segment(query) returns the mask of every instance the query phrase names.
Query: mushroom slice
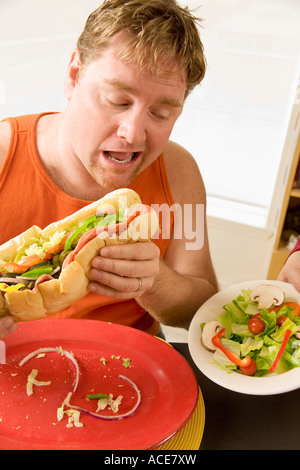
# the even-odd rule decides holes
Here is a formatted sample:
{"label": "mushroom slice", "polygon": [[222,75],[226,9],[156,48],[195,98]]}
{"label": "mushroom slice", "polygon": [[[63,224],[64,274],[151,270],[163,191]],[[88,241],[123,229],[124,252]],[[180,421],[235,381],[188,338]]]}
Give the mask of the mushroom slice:
{"label": "mushroom slice", "polygon": [[295,337],[298,339],[300,339],[300,325],[298,325],[298,329],[296,333],[295,332]]}
{"label": "mushroom slice", "polygon": [[251,294],[251,300],[258,303],[258,308],[260,309],[265,308],[269,308],[273,305],[278,306],[282,304],[284,300],[284,294],[282,290],[278,286],[265,284],[261,284],[254,288]]}
{"label": "mushroom slice", "polygon": [[204,348],[211,352],[213,352],[217,349],[214,345],[211,340],[223,327],[221,323],[217,321],[211,321],[207,323],[206,323],[202,331],[201,342]]}

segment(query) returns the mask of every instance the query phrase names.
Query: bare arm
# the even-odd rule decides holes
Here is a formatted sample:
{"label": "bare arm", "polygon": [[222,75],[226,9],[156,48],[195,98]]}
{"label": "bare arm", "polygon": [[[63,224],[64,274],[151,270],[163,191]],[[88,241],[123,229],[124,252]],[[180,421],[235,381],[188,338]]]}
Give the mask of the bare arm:
{"label": "bare arm", "polygon": [[[9,146],[10,140],[10,127],[9,123],[5,122],[0,122],[0,171],[1,173],[1,168]],[[6,316],[0,318],[0,339],[6,336],[16,330],[17,324],[13,321],[12,317]]]}
{"label": "bare arm", "polygon": [[143,296],[136,301],[151,314],[155,318],[164,324],[172,326],[182,327],[187,329],[197,309],[210,297],[216,293],[217,289],[216,281],[213,278],[209,279],[194,275],[185,275],[175,271],[164,261],[160,261],[160,274],[155,279],[152,289],[145,292]]}
{"label": "bare arm", "polygon": [[[145,292],[138,302],[163,323],[187,328],[194,314],[200,306],[217,291],[217,282],[210,256],[206,223],[206,197],[205,188],[197,165],[192,157],[184,150],[175,144],[170,144],[169,151],[165,154],[166,166],[174,200],[180,209],[181,215],[175,223],[175,229],[179,227],[176,239],[173,235],[164,259],[160,264],[159,276],[156,277],[152,289]],[[183,237],[179,236],[181,231]]]}
{"label": "bare arm", "polygon": [[[156,319],[165,324],[187,328],[194,314],[201,304],[214,294],[217,290],[217,283],[210,256],[208,243],[205,212],[206,198],[204,185],[196,163],[188,153],[178,146],[171,144],[165,156],[170,185],[175,202],[182,217],[178,218],[182,230],[174,233],[167,250],[164,260],[160,260],[157,247],[151,242],[141,244],[107,247],[101,251],[101,257],[94,258],[91,278],[98,282],[90,284],[91,289],[100,294],[120,298],[133,298]],[[137,277],[141,277],[143,281],[143,287],[141,291],[137,291],[138,285]],[[189,240],[194,228],[195,236],[194,244]],[[191,214],[191,206],[194,209]],[[196,207],[200,208],[197,213]]]}
{"label": "bare arm", "polygon": [[6,121],[2,122],[0,122],[0,171],[7,152],[9,147],[11,131],[10,130],[10,124]]}

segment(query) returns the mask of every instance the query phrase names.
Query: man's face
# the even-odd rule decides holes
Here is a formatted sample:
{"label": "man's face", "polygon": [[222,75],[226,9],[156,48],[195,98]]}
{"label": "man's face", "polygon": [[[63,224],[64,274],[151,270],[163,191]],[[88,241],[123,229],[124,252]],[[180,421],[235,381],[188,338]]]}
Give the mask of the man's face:
{"label": "man's face", "polygon": [[[115,51],[122,40],[122,32],[112,38],[100,57],[89,64],[80,78],[66,89],[69,102],[65,114],[65,127],[69,149],[75,158],[79,159],[85,168],[97,183],[109,190],[127,186],[131,183],[135,176],[153,162],[163,150],[168,140],[175,122],[181,113],[186,89],[185,76],[179,72],[167,75],[155,75],[146,70],[141,71],[133,64],[127,63],[116,57]],[[170,66],[176,71],[176,63]],[[74,67],[78,56],[73,58]]]}

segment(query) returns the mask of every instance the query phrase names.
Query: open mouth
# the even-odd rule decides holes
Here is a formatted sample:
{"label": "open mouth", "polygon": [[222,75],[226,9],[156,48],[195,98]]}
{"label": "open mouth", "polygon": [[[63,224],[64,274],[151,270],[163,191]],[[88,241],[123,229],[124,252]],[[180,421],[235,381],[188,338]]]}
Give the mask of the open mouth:
{"label": "open mouth", "polygon": [[106,158],[107,158],[112,161],[122,164],[128,163],[130,162],[137,157],[138,153],[138,152],[129,153],[121,152],[105,151],[104,153]]}

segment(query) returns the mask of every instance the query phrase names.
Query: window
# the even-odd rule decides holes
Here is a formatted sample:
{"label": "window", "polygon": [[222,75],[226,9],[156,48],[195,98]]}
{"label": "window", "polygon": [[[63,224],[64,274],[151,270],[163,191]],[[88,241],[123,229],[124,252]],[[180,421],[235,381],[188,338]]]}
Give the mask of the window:
{"label": "window", "polygon": [[[207,73],[201,85],[196,88],[187,100],[184,110],[173,131],[172,138],[190,151],[197,161],[205,182],[208,198],[208,215],[266,228],[277,178],[293,104],[296,98],[300,66],[300,3],[294,0],[202,0],[196,15],[204,19],[200,31],[208,64]],[[198,2],[188,1],[189,8],[197,7]]]}

